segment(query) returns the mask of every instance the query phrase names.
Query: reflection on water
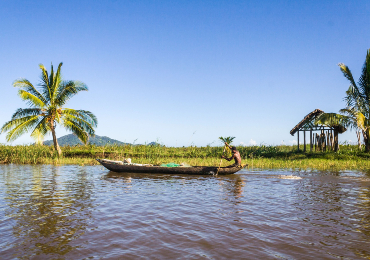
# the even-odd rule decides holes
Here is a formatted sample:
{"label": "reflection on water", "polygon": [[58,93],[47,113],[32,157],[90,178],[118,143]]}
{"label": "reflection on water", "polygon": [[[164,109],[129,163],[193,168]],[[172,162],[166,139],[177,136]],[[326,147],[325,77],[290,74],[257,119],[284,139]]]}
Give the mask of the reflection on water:
{"label": "reflection on water", "polygon": [[370,179],[368,174],[356,173],[335,173],[249,172],[245,171],[229,176],[183,176],[136,174],[118,174],[107,171],[101,167],[56,166],[31,166],[1,165],[0,170],[0,254],[3,259],[86,259],[91,258],[124,259],[136,259],[140,257],[154,259],[193,258],[230,259],[272,258],[295,259],[337,258],[370,259]]}
{"label": "reflection on water", "polygon": [[93,186],[88,181],[87,174],[82,167],[72,178],[66,178],[65,174],[60,176],[61,168],[55,167],[29,167],[22,169],[12,167],[10,168],[5,168],[3,174],[5,190],[5,202],[8,206],[5,210],[5,219],[11,220],[12,226],[12,233],[13,239],[9,239],[4,248],[12,248],[11,256],[15,258],[28,259],[36,255],[47,255],[50,257],[57,255],[64,255],[80,246],[76,245],[70,245],[71,241],[83,235],[91,217],[91,211],[92,201],[90,197]]}

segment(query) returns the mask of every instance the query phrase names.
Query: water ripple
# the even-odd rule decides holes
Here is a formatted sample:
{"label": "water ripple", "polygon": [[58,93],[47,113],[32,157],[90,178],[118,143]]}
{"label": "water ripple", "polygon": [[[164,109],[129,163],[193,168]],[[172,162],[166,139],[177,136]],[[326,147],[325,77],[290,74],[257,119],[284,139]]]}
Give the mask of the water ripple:
{"label": "water ripple", "polygon": [[85,167],[75,166],[52,166],[48,165],[34,166],[0,165],[0,255],[5,259],[172,259],[254,259],[259,258],[306,259],[326,258],[365,259],[370,258],[370,178],[365,174],[354,172],[331,173],[325,172],[243,171],[235,175],[214,177],[210,176],[179,176],[139,174],[117,174],[109,172],[98,166]]}

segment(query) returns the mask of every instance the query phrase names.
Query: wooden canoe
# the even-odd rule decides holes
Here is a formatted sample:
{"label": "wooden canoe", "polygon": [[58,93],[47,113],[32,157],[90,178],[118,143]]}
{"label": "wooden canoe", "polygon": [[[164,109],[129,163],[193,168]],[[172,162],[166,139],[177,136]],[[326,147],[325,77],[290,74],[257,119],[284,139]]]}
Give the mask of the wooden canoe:
{"label": "wooden canoe", "polygon": [[[216,175],[218,167],[216,166],[211,167],[207,166],[180,167],[170,167],[148,166],[124,165],[99,159],[96,159],[99,163],[109,170],[114,172],[135,173],[142,173],[165,174],[177,174],[200,175]],[[233,174],[246,167],[248,165],[242,165],[244,166],[230,168],[224,167],[220,167],[219,172],[218,170],[218,175],[226,175]]]}

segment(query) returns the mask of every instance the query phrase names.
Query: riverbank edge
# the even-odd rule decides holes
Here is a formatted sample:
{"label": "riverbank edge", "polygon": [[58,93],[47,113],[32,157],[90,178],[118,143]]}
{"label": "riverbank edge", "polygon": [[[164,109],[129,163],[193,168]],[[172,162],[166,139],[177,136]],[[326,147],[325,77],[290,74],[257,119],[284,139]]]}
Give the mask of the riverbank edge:
{"label": "riverbank edge", "polygon": [[[302,171],[344,171],[348,170],[353,171],[357,171],[370,172],[370,162],[366,160],[336,160],[318,159],[288,160],[283,160],[267,158],[259,158],[255,159],[242,160],[242,164],[249,164],[246,168],[248,170],[279,170]],[[27,165],[53,165],[57,166],[70,165],[88,166],[101,165],[93,158],[56,158],[52,159],[46,159],[41,163],[34,163],[30,162],[20,163],[0,163],[0,165],[12,164]],[[198,158],[182,159],[167,157],[169,158],[162,158],[162,162],[186,163],[191,165],[204,166],[215,166],[220,164],[220,158],[212,158],[206,159]],[[140,163],[151,163],[150,160],[143,158],[132,158],[133,162]],[[222,167],[232,163],[223,160],[221,164]]]}
{"label": "riverbank edge", "polygon": [[[196,146],[184,147],[146,146],[134,146],[130,145],[120,146],[106,146],[84,145],[62,147],[63,156],[58,158],[52,146],[45,146],[23,145],[18,146],[0,145],[0,164],[27,164],[34,165],[41,164],[64,165],[99,165],[95,158],[103,158],[115,160],[122,160],[126,158],[131,158],[133,162],[140,163],[147,163],[156,165],[169,162],[180,163],[185,163],[190,165],[209,166],[219,166],[221,161],[221,166],[226,166],[232,163],[225,160],[220,160],[222,152],[222,147],[194,147]],[[262,145],[258,146],[237,146],[243,159],[242,164],[248,164],[247,169],[271,169],[294,170],[328,170],[339,171],[350,170],[369,171],[370,167],[370,154],[358,149],[358,147],[353,145],[342,145],[340,152],[324,151],[308,152],[296,151],[296,147],[290,146],[269,146]],[[230,153],[225,155],[230,157]]]}

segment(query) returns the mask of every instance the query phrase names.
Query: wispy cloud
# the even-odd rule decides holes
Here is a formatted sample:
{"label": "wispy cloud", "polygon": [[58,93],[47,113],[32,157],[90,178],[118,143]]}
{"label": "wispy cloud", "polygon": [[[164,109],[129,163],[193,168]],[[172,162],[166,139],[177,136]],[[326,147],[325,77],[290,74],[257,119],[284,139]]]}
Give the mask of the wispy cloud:
{"label": "wispy cloud", "polygon": [[248,145],[253,146],[257,145],[257,142],[255,140],[251,139],[250,140],[248,144]]}

